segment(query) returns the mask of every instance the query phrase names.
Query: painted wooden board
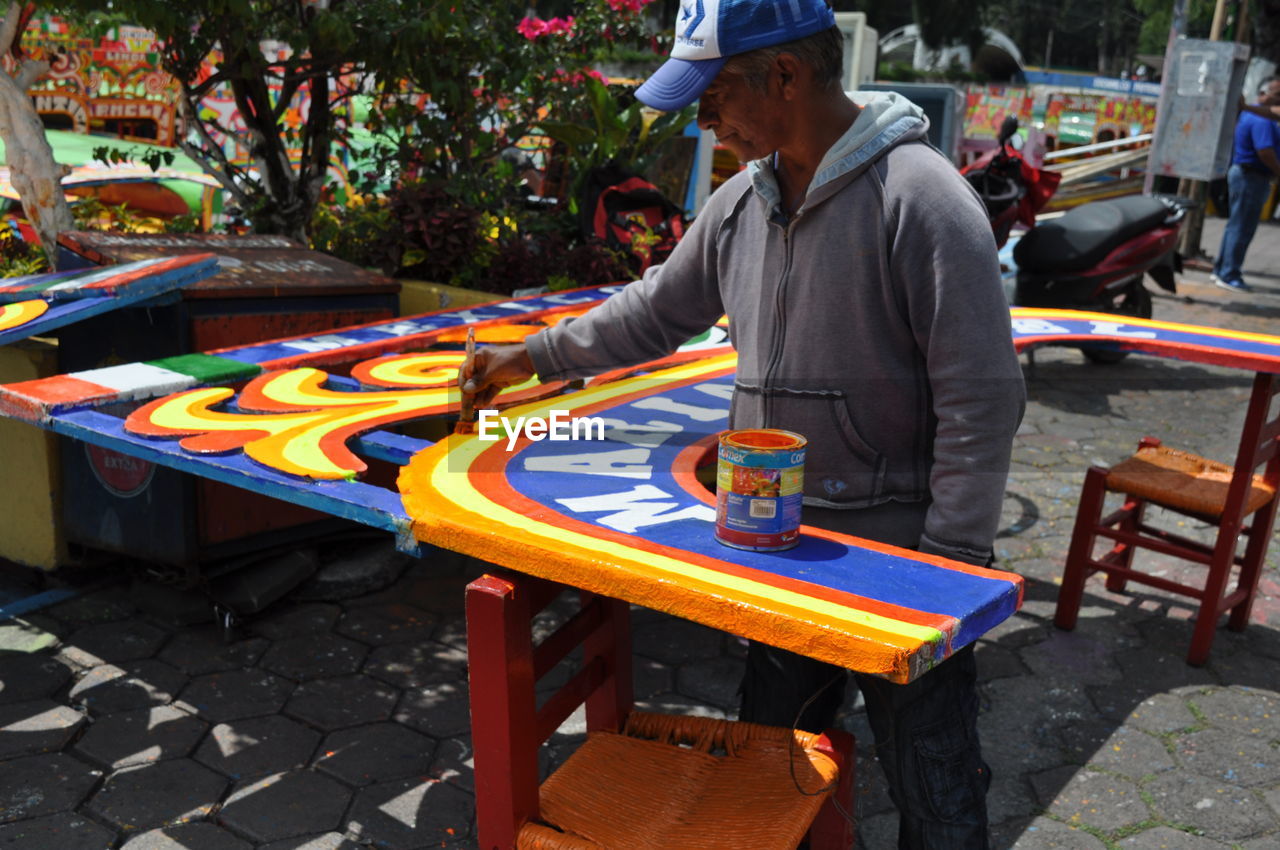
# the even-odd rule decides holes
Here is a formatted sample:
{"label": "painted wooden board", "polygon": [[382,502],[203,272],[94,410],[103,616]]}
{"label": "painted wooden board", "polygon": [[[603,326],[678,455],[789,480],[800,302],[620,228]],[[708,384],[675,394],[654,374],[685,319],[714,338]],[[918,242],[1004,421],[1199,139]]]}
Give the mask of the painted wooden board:
{"label": "painted wooden board", "polygon": [[[250,379],[266,371],[305,366],[321,368],[384,355],[421,350],[445,341],[474,324],[482,342],[490,331],[502,329],[504,337],[513,327],[522,327],[531,332],[584,310],[621,287],[613,286],[507,300],[464,310],[444,311],[365,324],[344,329],[114,367],[90,370],[0,386],[0,414],[39,424],[63,411],[113,405],[122,401],[147,401],[181,390]],[[703,335],[702,345],[721,344],[726,338],[723,329]]]}
{"label": "painted wooden board", "polygon": [[1280,373],[1280,337],[1268,335],[1146,319],[1119,317],[1113,314],[1034,308],[1013,307],[1011,311],[1015,347],[1021,351],[1041,345],[1084,343],[1103,346],[1114,350],[1146,353],[1169,358],[1270,373]]}
{"label": "painted wooden board", "polygon": [[166,258],[101,269],[83,270],[0,280],[0,345],[49,332],[83,319],[121,308],[149,302],[153,303],[183,287],[214,274],[218,267],[213,255],[208,253],[178,258]]}
{"label": "painted wooden board", "polygon": [[1022,578],[807,527],[797,548],[765,554],[728,548],[714,540],[715,499],[694,474],[714,450],[716,434],[725,428],[736,357],[727,353],[508,410],[507,417],[605,417],[605,439],[519,439],[510,450],[507,441],[455,436],[417,454],[401,472],[400,486],[417,538],[518,570],[637,603],[850,668],[905,683],[1009,617],[1021,604]]}
{"label": "painted wooden board", "polygon": [[182,257],[165,257],[143,260],[126,264],[14,278],[0,279],[0,303],[10,303],[39,298],[50,302],[89,297],[154,294],[170,290],[205,278],[217,272],[218,266],[213,254],[204,252]]}
{"label": "painted wooden board", "polygon": [[124,234],[93,231],[70,231],[60,234],[58,243],[98,263],[122,263],[160,256],[175,256],[216,251],[221,267],[219,272],[187,290],[183,296],[188,299],[240,297],[268,297],[397,293],[401,285],[393,279],[278,236],[209,234]]}

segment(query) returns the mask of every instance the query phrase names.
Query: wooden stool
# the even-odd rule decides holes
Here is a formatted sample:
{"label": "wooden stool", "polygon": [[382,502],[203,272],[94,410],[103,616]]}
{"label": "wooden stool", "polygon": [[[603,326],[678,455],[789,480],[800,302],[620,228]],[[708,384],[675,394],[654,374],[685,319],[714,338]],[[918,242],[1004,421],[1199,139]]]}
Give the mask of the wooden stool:
{"label": "wooden stool", "polygon": [[[1280,377],[1261,373],[1256,378],[1234,467],[1163,446],[1157,438],[1143,438],[1135,455],[1111,469],[1092,467],[1086,473],[1055,615],[1055,625],[1066,630],[1074,629],[1087,577],[1097,571],[1107,573],[1106,589],[1120,593],[1130,580],[1200,600],[1187,662],[1201,666],[1208,658],[1219,616],[1230,610],[1229,628],[1239,631],[1246,627],[1272,531],[1280,482],[1280,413],[1271,413],[1272,401],[1280,390]],[[1139,571],[1133,564],[1134,553],[1140,547],[1205,565],[1204,585],[1192,586]],[[1149,503],[1218,527],[1214,543],[1207,545],[1148,525],[1143,515]],[[1117,511],[1102,517],[1106,491],[1124,493],[1125,501]],[[1092,557],[1097,536],[1115,541],[1113,547],[1099,558]],[[1226,592],[1233,566],[1240,566],[1234,590]],[[1243,555],[1237,555],[1237,541],[1242,534],[1249,539]],[[1262,475],[1254,472],[1265,465]]]}
{"label": "wooden stool", "polygon": [[[839,730],[820,735],[749,723],[633,711],[628,603],[583,592],[581,610],[535,647],[530,622],[565,586],[527,576],[484,575],[467,587],[467,631],[479,846],[484,850],[613,850],[795,848],[807,833],[812,850],[845,850],[853,845],[853,825],[843,812],[852,813],[854,761],[853,737]],[[538,747],[582,703],[586,706],[588,740],[539,787]],[[536,682],[579,646],[584,653],[578,672],[537,707]]]}

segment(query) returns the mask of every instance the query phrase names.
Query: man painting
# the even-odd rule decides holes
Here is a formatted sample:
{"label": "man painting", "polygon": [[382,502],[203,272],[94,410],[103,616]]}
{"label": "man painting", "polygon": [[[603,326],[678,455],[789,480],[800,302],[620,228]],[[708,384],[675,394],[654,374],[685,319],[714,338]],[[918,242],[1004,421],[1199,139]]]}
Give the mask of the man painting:
{"label": "man painting", "polygon": [[[727,313],[738,364],[730,416],[731,428],[775,427],[807,437],[805,523],[976,564],[989,564],[1007,476],[1011,442],[1023,412],[1024,388],[1012,342],[994,241],[983,206],[949,161],[926,142],[927,119],[897,94],[849,95],[842,91],[842,38],[823,0],[685,0],[671,59],[635,92],[648,105],[670,111],[699,100],[698,123],[749,166],[716,191],[668,260],[582,317],[545,330],[517,346],[485,348],[462,376],[465,391],[483,405],[500,389],[537,374],[543,381],[581,377],[664,356]],[[978,742],[975,661],[970,646],[906,686],[858,674],[879,759],[900,812],[899,847],[944,850],[987,847],[986,792],[991,779]],[[843,702],[846,670],[753,641],[741,690],[741,719],[818,731],[830,725]]]}

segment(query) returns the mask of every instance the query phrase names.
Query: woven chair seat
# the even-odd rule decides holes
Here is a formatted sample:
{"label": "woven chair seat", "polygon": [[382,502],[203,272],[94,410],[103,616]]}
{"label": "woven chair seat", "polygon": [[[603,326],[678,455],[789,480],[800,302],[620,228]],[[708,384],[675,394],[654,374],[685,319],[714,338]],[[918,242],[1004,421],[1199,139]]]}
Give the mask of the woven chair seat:
{"label": "woven chair seat", "polygon": [[528,824],[522,829],[517,846],[523,850],[711,850],[796,848],[838,778],[838,766],[829,756],[813,748],[819,735],[762,725],[706,718],[632,712],[622,733],[595,732],[540,788],[541,824]]}
{"label": "woven chair seat", "polygon": [[[1234,467],[1187,452],[1159,445],[1141,447],[1135,455],[1111,468],[1106,477],[1106,489],[1139,497],[1160,504],[1218,519],[1225,511],[1227,495]],[[1275,490],[1258,475],[1254,475],[1245,503],[1245,515],[1252,513],[1275,497]]]}

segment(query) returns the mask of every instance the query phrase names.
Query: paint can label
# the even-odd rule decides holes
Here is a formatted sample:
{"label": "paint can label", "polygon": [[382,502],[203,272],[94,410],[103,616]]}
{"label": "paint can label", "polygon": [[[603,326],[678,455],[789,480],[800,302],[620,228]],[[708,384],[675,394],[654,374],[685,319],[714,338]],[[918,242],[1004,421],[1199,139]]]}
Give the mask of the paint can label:
{"label": "paint can label", "polygon": [[806,439],[797,433],[775,429],[747,429],[724,432],[719,438],[716,494],[717,508],[715,534],[717,541],[732,547],[757,551],[775,551],[790,548],[798,543],[802,509],[803,473]]}

